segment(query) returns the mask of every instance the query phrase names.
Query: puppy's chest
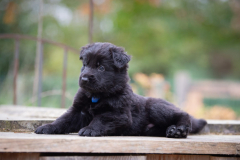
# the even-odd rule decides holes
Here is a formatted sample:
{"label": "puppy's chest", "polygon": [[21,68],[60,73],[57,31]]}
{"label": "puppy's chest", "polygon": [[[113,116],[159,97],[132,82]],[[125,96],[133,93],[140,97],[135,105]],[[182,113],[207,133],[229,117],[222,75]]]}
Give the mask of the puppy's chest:
{"label": "puppy's chest", "polygon": [[88,104],[82,109],[81,114],[85,115],[86,114],[91,114],[89,115],[94,116],[108,111],[109,109],[108,105],[107,105],[103,103],[90,103]]}

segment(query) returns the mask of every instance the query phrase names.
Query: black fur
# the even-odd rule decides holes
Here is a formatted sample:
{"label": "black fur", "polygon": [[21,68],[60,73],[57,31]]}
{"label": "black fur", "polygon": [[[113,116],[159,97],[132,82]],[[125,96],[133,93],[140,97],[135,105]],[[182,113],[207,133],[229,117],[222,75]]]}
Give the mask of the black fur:
{"label": "black fur", "polygon": [[[198,120],[190,116],[172,104],[162,99],[148,98],[137,95],[133,93],[131,88],[128,83],[129,79],[127,71],[130,58],[126,53],[123,48],[114,45],[110,43],[95,43],[82,47],[80,54],[80,58],[83,63],[79,80],[79,85],[80,87],[75,97],[72,105],[65,114],[64,114],[52,123],[37,128],[35,133],[40,134],[64,134],[74,132],[78,132],[80,136],[163,136],[177,138],[186,138],[189,132],[196,133],[200,131],[206,124],[206,121],[202,119]],[[92,96],[100,99],[97,103],[93,103],[91,100]]]}

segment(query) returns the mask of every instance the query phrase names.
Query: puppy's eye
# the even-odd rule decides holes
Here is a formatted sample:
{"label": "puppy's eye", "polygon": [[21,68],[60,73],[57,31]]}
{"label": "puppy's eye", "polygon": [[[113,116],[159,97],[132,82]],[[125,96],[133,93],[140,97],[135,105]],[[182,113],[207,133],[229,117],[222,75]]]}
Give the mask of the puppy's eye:
{"label": "puppy's eye", "polygon": [[97,70],[102,72],[106,70],[105,69],[104,66],[100,65],[97,69],[99,69]]}

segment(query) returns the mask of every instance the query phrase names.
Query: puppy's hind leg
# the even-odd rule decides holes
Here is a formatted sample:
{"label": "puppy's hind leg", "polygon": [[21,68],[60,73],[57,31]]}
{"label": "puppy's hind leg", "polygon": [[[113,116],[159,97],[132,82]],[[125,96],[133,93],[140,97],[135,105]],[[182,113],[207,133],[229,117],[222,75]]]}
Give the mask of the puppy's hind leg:
{"label": "puppy's hind leg", "polygon": [[173,120],[173,125],[169,126],[166,131],[166,137],[173,138],[186,138],[188,134],[191,129],[191,125],[192,126],[190,117],[187,113],[183,112],[178,112],[180,113],[176,112],[178,113],[174,113]]}
{"label": "puppy's hind leg", "polygon": [[[156,127],[159,126],[158,128],[162,130],[164,130],[165,134],[164,136],[171,138],[186,138],[191,128],[191,120],[189,115],[173,105],[173,104],[161,99],[151,99],[153,98],[149,99],[147,103],[147,108],[146,106],[149,115],[149,119],[150,123],[153,123]],[[162,134],[158,135],[162,137]]]}
{"label": "puppy's hind leg", "polygon": [[200,132],[207,123],[206,120],[202,119],[197,119],[191,116],[184,112],[180,113],[178,113],[176,114],[176,118],[178,117],[179,120],[178,121],[176,127],[175,125],[169,126],[166,132],[166,136],[168,137],[181,138],[185,138],[189,132],[192,133],[196,133]]}

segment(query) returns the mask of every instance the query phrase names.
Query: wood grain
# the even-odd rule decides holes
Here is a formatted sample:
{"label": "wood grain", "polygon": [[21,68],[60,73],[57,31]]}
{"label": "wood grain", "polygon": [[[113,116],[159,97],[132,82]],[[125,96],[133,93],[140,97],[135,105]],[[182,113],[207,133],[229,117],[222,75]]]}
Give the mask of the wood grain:
{"label": "wood grain", "polygon": [[53,157],[40,157],[40,160],[146,160],[146,156],[55,156]]}
{"label": "wood grain", "polygon": [[53,120],[57,118],[63,114],[65,111],[66,113],[66,109],[54,108],[35,107],[20,106],[6,105],[0,105],[0,120]]}
{"label": "wood grain", "polygon": [[240,160],[240,157],[218,157],[212,156],[211,155],[210,160]]}
{"label": "wood grain", "polygon": [[41,154],[37,153],[0,153],[0,160],[39,160],[39,155]]}
{"label": "wood grain", "polygon": [[[54,108],[32,107],[20,106],[4,105],[0,105],[0,132],[30,132],[34,131],[37,127],[42,125],[43,124],[50,123],[63,114],[66,110],[67,109]],[[240,135],[240,121],[238,120],[208,120],[208,124],[204,128],[199,134],[208,134],[229,135]]]}
{"label": "wood grain", "polygon": [[47,124],[52,122],[54,121],[48,120],[0,120],[0,132],[32,132],[36,130],[36,128],[45,124]]}
{"label": "wood grain", "polygon": [[177,154],[220,154],[239,155],[238,146],[240,143],[240,136],[222,136],[214,135],[194,136],[190,136],[186,139],[176,139],[157,137],[80,137],[76,134],[64,135],[39,135],[32,133],[20,133],[4,132],[0,132],[0,152],[57,152],[80,153],[142,153]]}
{"label": "wood grain", "polygon": [[158,155],[147,155],[147,160],[210,160],[210,156],[208,155],[160,155],[156,154]]}

